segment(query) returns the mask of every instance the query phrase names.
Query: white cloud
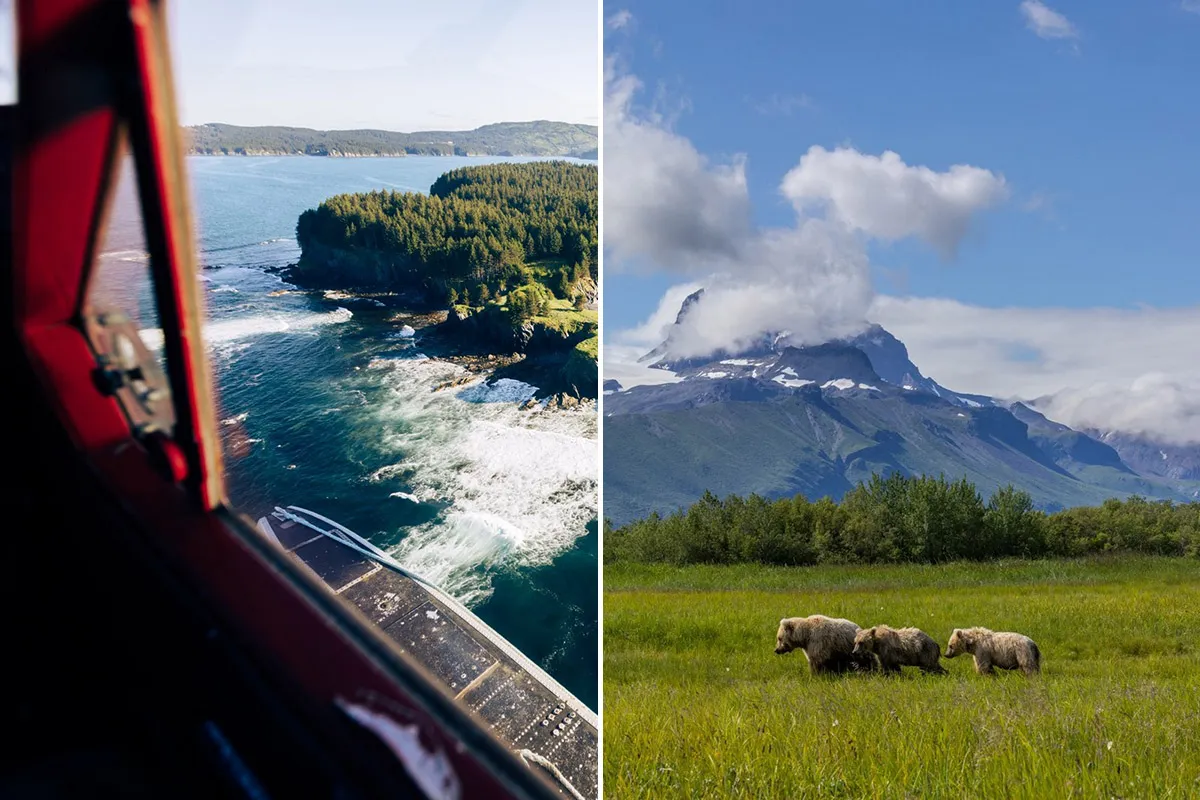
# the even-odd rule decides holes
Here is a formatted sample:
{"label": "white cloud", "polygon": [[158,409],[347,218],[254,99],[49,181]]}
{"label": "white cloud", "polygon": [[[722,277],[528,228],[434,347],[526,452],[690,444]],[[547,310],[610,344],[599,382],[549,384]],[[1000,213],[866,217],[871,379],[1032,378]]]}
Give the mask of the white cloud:
{"label": "white cloud", "polygon": [[813,145],[783,180],[782,191],[801,213],[823,207],[844,223],[873,237],[892,240],[913,236],[919,237],[935,247],[946,257],[953,257],[975,214],[1004,201],[1009,194],[1004,178],[988,170],[968,165],[955,165],[945,172],[936,172],[924,166],[909,166],[895,152],[887,151],[878,157],[842,147],[831,151]]}
{"label": "white cloud", "polygon": [[682,379],[673,372],[667,370],[651,367],[647,364],[639,363],[639,358],[647,351],[643,347],[631,345],[617,345],[605,343],[604,348],[604,380],[617,380],[623,390],[642,385],[655,385],[678,382]]}
{"label": "white cloud", "polygon": [[[642,86],[636,77],[621,70],[615,58],[606,64],[604,238],[606,270],[614,273],[639,267],[678,274],[683,282],[704,284],[706,292],[671,338],[672,357],[697,357],[722,349],[735,351],[770,333],[788,330],[796,344],[813,343],[861,331],[873,296],[864,234],[892,238],[920,234],[946,253],[953,252],[974,213],[1004,198],[1003,179],[976,167],[958,166],[945,173],[906,165],[892,152],[878,158],[843,149],[831,153],[815,147],[785,179],[783,190],[794,198],[798,215],[792,227],[765,229],[754,225],[742,155],[715,164],[671,128],[659,111],[637,109],[634,102]],[[669,323],[678,309],[675,299],[664,313]],[[871,192],[889,196],[881,201],[865,196]],[[924,205],[925,211],[911,212],[906,205]]]}
{"label": "white cloud", "polygon": [[1078,33],[1075,27],[1064,15],[1055,11],[1038,0],[1024,0],[1020,5],[1020,10],[1025,18],[1027,27],[1042,39],[1073,39],[1078,38]]}
{"label": "white cloud", "polygon": [[630,25],[633,21],[633,16],[631,12],[626,9],[621,9],[607,19],[607,25],[610,29],[617,30],[623,29]]}
{"label": "white cloud", "polygon": [[1185,444],[1200,443],[1200,381],[1185,382],[1165,373],[1145,373],[1127,384],[1098,384],[1080,389],[1066,389],[1036,404],[1037,409],[1048,416],[1077,428],[1087,428],[1138,434],[1170,444]]}
{"label": "white cloud", "polygon": [[671,356],[683,358],[700,357],[723,349],[730,353],[745,350],[757,343],[764,334],[787,332],[792,345],[814,344],[859,332],[866,326],[866,312],[873,298],[869,262],[860,241],[840,225],[817,219],[806,219],[790,229],[764,230],[744,245],[738,264],[709,278],[704,294],[672,333]]}
{"label": "white cloud", "polygon": [[642,85],[634,75],[620,74],[611,58],[606,66],[606,87],[604,117],[604,207],[605,249],[612,252],[612,267],[618,271],[629,258],[648,257],[659,267],[682,272],[692,271],[698,263],[735,256],[739,242],[748,234],[750,209],[743,160],[737,156],[726,164],[713,164],[695,149],[687,139],[672,132],[657,113],[636,114],[632,104]]}
{"label": "white cloud", "polygon": [[1185,11],[1193,13],[1200,14],[1200,0],[1181,0],[1181,8]]}
{"label": "white cloud", "polygon": [[1200,308],[1158,309],[983,308],[945,299],[878,297],[869,316],[907,344],[913,360],[924,372],[954,390],[1022,400],[1047,399],[1038,406],[1049,417],[1076,428],[1089,427],[1139,433],[1170,442],[1200,442]]}
{"label": "white cloud", "polygon": [[669,288],[660,299],[658,304],[650,316],[635,328],[617,332],[616,339],[622,343],[636,347],[639,356],[660,344],[666,337],[669,329],[675,321],[684,299],[702,287],[699,283],[688,282],[676,285]]}

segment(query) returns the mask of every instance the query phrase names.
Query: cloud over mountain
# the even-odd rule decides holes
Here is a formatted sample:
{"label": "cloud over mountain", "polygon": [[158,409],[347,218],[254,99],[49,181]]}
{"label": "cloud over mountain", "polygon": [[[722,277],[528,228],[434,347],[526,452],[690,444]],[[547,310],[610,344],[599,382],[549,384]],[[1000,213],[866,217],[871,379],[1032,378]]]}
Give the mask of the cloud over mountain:
{"label": "cloud over mountain", "polygon": [[812,148],[782,181],[781,190],[797,208],[793,225],[766,229],[753,223],[743,155],[713,163],[673,129],[662,111],[636,105],[642,85],[614,56],[606,64],[604,232],[606,270],[617,272],[641,269],[672,272],[688,283],[702,283],[707,290],[672,338],[670,356],[688,358],[744,348],[766,334],[787,330],[795,344],[815,343],[855,333],[866,326],[866,313],[874,297],[866,248],[868,238],[920,237],[947,256],[952,256],[974,215],[1008,196],[1003,178],[978,167],[956,166],[945,172],[905,164],[895,152],[872,157],[847,148]]}
{"label": "cloud over mountain", "polygon": [[900,337],[925,372],[955,390],[1030,401],[1049,417],[1077,429],[1121,430],[1176,444],[1200,442],[1200,307],[1172,309],[1056,308],[985,308],[946,299],[881,297],[876,299],[869,316]]}

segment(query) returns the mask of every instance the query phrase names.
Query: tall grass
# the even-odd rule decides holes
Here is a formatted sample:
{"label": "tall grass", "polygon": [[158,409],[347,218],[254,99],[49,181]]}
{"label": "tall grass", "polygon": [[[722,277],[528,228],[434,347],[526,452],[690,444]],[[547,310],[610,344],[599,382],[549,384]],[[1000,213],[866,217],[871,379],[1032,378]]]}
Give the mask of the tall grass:
{"label": "tall grass", "polygon": [[[609,566],[605,576],[604,784],[607,797],[1085,798],[1180,798],[1200,796],[1200,570],[1195,561],[1129,557],[1085,561],[811,568]],[[780,617],[814,613],[848,617],[865,626],[881,622],[922,627],[944,646],[952,628],[978,625],[1027,633],[1038,642],[1044,657],[1043,676],[1031,681],[1012,673],[989,679],[974,675],[969,657],[944,662],[950,676],[927,676],[908,670],[901,676],[810,677],[802,654],[773,655],[774,634]]]}

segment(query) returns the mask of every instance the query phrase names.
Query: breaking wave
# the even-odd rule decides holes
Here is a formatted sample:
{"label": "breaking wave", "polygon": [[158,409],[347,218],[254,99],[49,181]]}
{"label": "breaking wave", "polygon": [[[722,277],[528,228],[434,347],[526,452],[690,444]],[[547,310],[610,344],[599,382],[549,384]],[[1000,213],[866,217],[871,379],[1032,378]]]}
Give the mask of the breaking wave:
{"label": "breaking wave", "polygon": [[[512,398],[532,396],[535,388],[517,381],[497,381],[498,388],[484,386],[481,380],[456,392],[431,388],[469,375],[464,369],[443,361],[373,360],[386,399],[371,406],[372,429],[385,453],[400,457],[370,477],[379,482],[403,475],[409,491],[390,495],[435,499],[448,504],[438,519],[408,530],[393,554],[402,563],[426,576],[470,606],[490,596],[492,577],[501,571],[548,564],[574,544],[597,513],[597,477],[596,414],[586,410],[552,413],[520,410]],[[469,401],[472,392],[508,394],[505,401]]]}
{"label": "breaking wave", "polygon": [[[348,322],[354,315],[347,309],[340,307],[331,312],[276,312],[219,320],[206,324],[203,331],[206,344],[211,347],[231,344],[250,337],[272,333],[306,333],[323,326]],[[160,328],[141,329],[138,333],[148,348],[161,349],[163,345],[163,334]]]}

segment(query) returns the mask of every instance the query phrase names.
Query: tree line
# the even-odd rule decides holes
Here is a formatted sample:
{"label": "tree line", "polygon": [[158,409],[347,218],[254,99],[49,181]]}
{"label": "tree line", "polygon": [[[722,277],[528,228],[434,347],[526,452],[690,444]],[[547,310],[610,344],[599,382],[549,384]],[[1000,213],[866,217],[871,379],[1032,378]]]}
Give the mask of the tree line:
{"label": "tree line", "polygon": [[605,521],[604,560],[680,564],[724,564],[754,562],[777,565],[809,565],[821,563],[940,563],[958,560],[986,560],[1009,557],[1081,556],[1116,551],[1200,558],[1200,503],[1151,502],[1141,497],[1110,499],[1099,506],[1070,508],[1049,514],[1036,509],[1029,494],[1009,486],[998,489],[986,502],[970,481],[896,474],[873,477],[847,493],[839,504],[827,497],[812,502],[802,495],[770,501],[756,494],[720,499],[708,492],[692,506],[665,516],[655,514],[618,528]]}
{"label": "tree line", "polygon": [[448,302],[479,305],[514,288],[539,282],[562,297],[588,275],[595,281],[598,245],[598,171],[595,166],[552,161],[482,165],[455,169],[439,177],[428,194],[387,191],[337,195],[302,213],[297,224],[297,240],[305,255],[324,247],[342,251],[367,251],[403,262],[397,273],[408,281],[416,280]]}

